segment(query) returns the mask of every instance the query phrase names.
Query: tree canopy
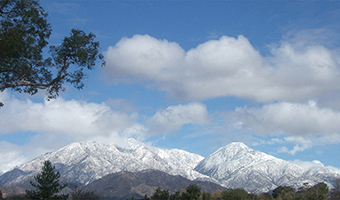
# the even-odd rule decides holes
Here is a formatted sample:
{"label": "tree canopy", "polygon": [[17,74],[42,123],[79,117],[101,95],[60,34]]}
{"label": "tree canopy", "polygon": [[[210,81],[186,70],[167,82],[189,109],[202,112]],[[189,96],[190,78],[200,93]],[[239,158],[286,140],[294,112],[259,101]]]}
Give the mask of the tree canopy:
{"label": "tree canopy", "polygon": [[295,198],[295,189],[291,187],[287,186],[281,186],[277,187],[277,188],[273,190],[272,196],[277,199],[288,200],[294,200]]}
{"label": "tree canopy", "polygon": [[335,186],[334,184],[334,188],[331,189],[330,194],[330,199],[332,200],[336,200],[340,199],[340,179],[336,179],[334,182]]}
{"label": "tree canopy", "polygon": [[199,199],[201,195],[201,190],[196,184],[193,184],[189,185],[186,189],[186,193],[185,191],[182,195],[182,199],[185,200],[199,200]]}
{"label": "tree canopy", "polygon": [[96,65],[96,60],[101,60],[104,66],[103,55],[99,53],[99,42],[94,41],[96,37],[93,33],[86,34],[83,30],[72,29],[69,37],[65,37],[60,46],[51,46],[49,52],[51,56],[45,59],[42,52],[47,45],[52,30],[50,25],[47,21],[47,13],[39,4],[37,0],[2,0],[0,3],[0,90],[1,92],[8,88],[18,92],[24,92],[33,95],[37,93],[39,89],[46,89],[48,95],[48,99],[56,98],[59,94],[59,92],[64,90],[63,84],[68,83],[81,90],[84,86],[83,80],[86,76],[85,70],[92,70]]}
{"label": "tree canopy", "polygon": [[153,195],[149,198],[152,200],[168,200],[170,196],[169,191],[167,190],[163,190],[159,187],[158,187],[155,192],[154,195]]}
{"label": "tree canopy", "polygon": [[245,200],[249,199],[249,197],[248,192],[243,189],[232,189],[234,190],[229,190],[223,191],[221,192],[222,200]]}

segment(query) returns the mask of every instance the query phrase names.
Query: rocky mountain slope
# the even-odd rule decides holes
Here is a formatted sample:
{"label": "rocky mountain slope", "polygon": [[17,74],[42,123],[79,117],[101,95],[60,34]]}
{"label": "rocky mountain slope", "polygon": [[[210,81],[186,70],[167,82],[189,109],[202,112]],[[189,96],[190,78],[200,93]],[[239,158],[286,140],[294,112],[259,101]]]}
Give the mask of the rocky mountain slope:
{"label": "rocky mountain slope", "polygon": [[127,171],[119,172],[107,175],[100,179],[92,182],[89,184],[81,187],[80,189],[86,191],[94,191],[101,196],[101,199],[110,199],[115,200],[124,199],[131,199],[133,195],[136,198],[143,198],[146,193],[149,197],[154,194],[155,190],[159,187],[163,189],[169,190],[170,193],[174,193],[178,191],[182,188],[185,188],[192,184],[196,184],[200,187],[202,192],[211,192],[217,190],[221,191],[227,189],[215,183],[200,181],[192,181],[181,176],[177,175],[176,176],[168,174],[158,170],[145,170],[138,172],[129,172]]}
{"label": "rocky mountain slope", "polygon": [[56,151],[45,154],[6,173],[0,176],[0,185],[28,187],[28,180],[32,179],[34,175],[40,171],[43,161],[49,160],[56,166],[56,170],[60,171],[63,181],[76,185],[88,184],[109,174],[123,171],[136,172],[148,169],[158,170],[173,175],[179,175],[190,180],[204,180],[218,183],[225,187],[232,188],[243,188],[251,192],[266,192],[280,186],[292,186],[297,188],[306,182],[313,184],[320,182],[325,182],[330,186],[335,179],[340,177],[340,170],[336,168],[332,169],[322,167],[307,169],[303,168],[291,163],[252,149],[241,143],[233,143],[221,148],[212,154],[205,158],[199,155],[176,149],[163,149],[148,146],[131,139],[126,147],[123,148],[112,145],[106,145],[93,142],[77,142],[66,146]]}

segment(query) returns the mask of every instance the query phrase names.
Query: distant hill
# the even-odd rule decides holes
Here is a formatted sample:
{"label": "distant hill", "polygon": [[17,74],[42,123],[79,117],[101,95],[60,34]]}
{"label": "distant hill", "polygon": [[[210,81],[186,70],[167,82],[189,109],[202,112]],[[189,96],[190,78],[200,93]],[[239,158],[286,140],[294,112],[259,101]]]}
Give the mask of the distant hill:
{"label": "distant hill", "polygon": [[158,170],[145,170],[138,172],[131,172],[125,171],[111,174],[107,175],[100,179],[80,188],[85,191],[94,191],[101,196],[101,199],[124,200],[133,196],[136,198],[143,198],[146,193],[149,197],[154,194],[155,190],[159,187],[163,189],[169,190],[170,193],[174,193],[178,191],[182,188],[185,188],[192,184],[196,184],[200,187],[202,192],[211,192],[217,190],[221,191],[227,189],[219,185],[211,182],[201,181],[194,181],[190,180],[178,175],[174,176]]}

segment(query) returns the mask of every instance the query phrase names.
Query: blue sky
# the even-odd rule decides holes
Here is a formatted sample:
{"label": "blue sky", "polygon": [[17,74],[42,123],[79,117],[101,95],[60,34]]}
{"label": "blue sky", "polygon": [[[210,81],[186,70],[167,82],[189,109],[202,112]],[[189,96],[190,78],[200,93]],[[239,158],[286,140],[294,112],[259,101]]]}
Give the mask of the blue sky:
{"label": "blue sky", "polygon": [[15,93],[9,90],[0,93],[0,100],[6,104],[0,113],[0,145],[0,173],[46,152],[55,150],[71,142],[87,140],[124,145],[124,138],[132,137],[157,147],[182,149],[205,156],[231,142],[240,141],[253,148],[283,159],[306,165],[322,163],[326,166],[340,167],[339,159],[340,127],[340,48],[340,1],[334,1],[109,1],[93,0],[79,1],[43,0],[39,2],[49,14],[48,19],[54,31],[49,41],[51,45],[56,45],[75,28],[96,34],[107,63],[106,67],[88,72],[85,89],[79,91],[66,85],[66,90],[58,99],[46,102],[44,90],[33,96]]}

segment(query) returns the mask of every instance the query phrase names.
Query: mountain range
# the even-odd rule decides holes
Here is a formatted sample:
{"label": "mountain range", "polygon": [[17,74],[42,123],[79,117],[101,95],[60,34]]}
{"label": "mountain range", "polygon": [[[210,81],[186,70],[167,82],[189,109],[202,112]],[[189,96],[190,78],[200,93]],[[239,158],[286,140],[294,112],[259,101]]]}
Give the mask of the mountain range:
{"label": "mountain range", "polygon": [[324,167],[305,169],[289,162],[250,148],[244,144],[239,142],[232,143],[219,149],[205,158],[196,154],[177,149],[165,149],[148,146],[133,139],[128,139],[128,146],[122,147],[102,144],[90,141],[86,142],[75,142],[53,152],[47,153],[29,162],[23,164],[7,172],[0,176],[0,185],[11,186],[20,186],[26,188],[30,187],[28,183],[41,169],[43,161],[50,160],[55,166],[62,176],[62,181],[70,183],[74,186],[89,185],[95,181],[99,181],[107,175],[122,172],[131,173],[135,173],[147,170],[154,170],[174,176],[180,176],[189,180],[202,181],[206,181],[218,184],[226,188],[243,188],[250,192],[267,192],[274,189],[279,186],[292,186],[296,188],[302,186],[306,182],[312,185],[321,182],[325,182],[331,187],[335,179],[340,178],[340,170],[335,168],[331,169]]}

